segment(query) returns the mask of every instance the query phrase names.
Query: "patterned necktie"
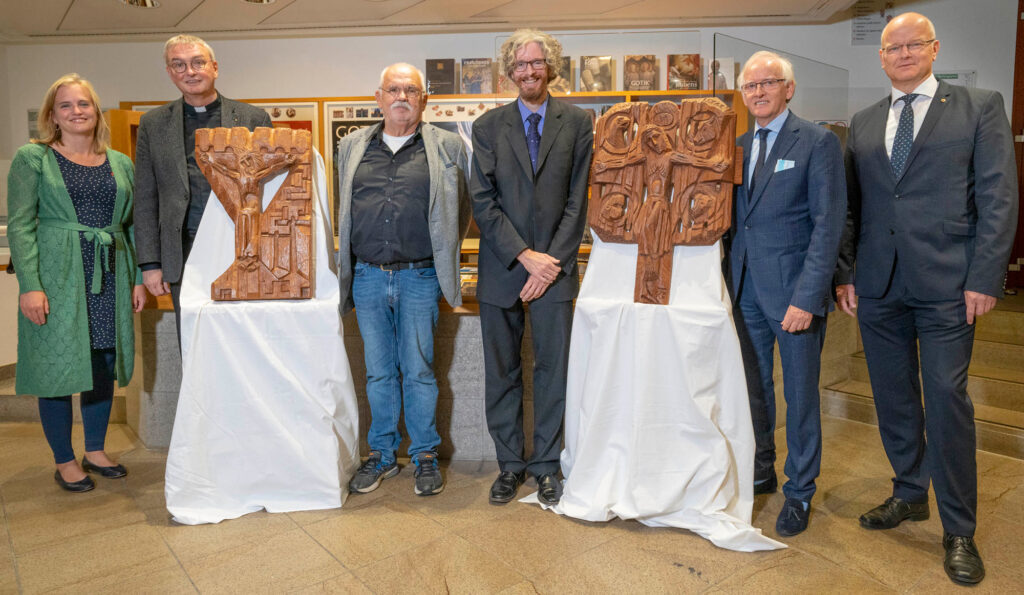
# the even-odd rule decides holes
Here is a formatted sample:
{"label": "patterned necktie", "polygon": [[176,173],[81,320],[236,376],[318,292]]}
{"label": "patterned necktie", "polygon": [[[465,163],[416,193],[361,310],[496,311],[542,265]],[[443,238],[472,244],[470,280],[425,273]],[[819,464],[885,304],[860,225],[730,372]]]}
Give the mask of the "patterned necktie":
{"label": "patterned necktie", "polygon": [[531,113],[528,117],[529,126],[526,135],[527,145],[533,169],[536,173],[538,156],[541,138],[539,130],[539,123],[541,119],[541,115],[537,113]]}
{"label": "patterned necktie", "polygon": [[759,147],[758,159],[750,179],[750,188],[753,189],[754,187],[755,180],[764,174],[764,167],[766,162],[767,152],[767,137],[770,131],[768,128],[762,128],[757,131],[758,139],[758,149]]}
{"label": "patterned necktie", "polygon": [[914,114],[911,104],[920,94],[911,93],[898,98],[897,101],[905,101],[899,117],[898,125],[891,150],[891,166],[894,174],[898,179],[903,170],[913,142],[914,120]]}

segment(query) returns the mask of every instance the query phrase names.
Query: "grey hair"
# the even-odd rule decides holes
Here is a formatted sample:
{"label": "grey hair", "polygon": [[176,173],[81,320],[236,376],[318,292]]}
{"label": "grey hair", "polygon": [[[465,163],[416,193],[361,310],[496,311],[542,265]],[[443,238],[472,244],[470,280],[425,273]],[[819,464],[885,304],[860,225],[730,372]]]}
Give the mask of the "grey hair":
{"label": "grey hair", "polygon": [[549,82],[557,77],[562,65],[562,45],[551,35],[536,29],[518,29],[502,45],[500,51],[501,69],[511,79],[513,75],[515,62],[515,56],[518,51],[530,43],[538,43],[542,48],[547,66],[547,76]]}
{"label": "grey hair", "polygon": [[168,39],[164,47],[164,57],[166,62],[170,49],[175,46],[182,45],[194,45],[205,49],[209,56],[211,61],[216,61],[215,55],[212,47],[202,39],[196,36],[188,34],[179,34]]}
{"label": "grey hair", "polygon": [[393,69],[400,67],[405,67],[415,72],[419,77],[421,88],[425,88],[426,80],[423,72],[409,63],[398,63],[392,64],[386,67],[381,71],[380,78],[379,87],[383,88],[384,83],[388,73]]}
{"label": "grey hair", "polygon": [[755,61],[762,60],[769,60],[776,61],[781,68],[783,79],[788,82],[795,82],[793,66],[790,60],[774,52],[768,51],[758,51],[751,56],[745,63],[743,68],[737,80],[737,86],[741,87],[747,82],[745,79],[745,72]]}

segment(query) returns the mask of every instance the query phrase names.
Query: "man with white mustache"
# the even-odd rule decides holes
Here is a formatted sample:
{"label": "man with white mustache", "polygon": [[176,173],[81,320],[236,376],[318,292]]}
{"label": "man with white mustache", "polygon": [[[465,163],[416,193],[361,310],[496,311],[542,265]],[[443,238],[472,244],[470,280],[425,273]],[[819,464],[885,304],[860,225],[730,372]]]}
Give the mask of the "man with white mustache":
{"label": "man with white mustache", "polygon": [[459,266],[461,241],[468,229],[470,213],[466,177],[467,157],[463,140],[457,135],[421,121],[426,102],[422,73],[409,64],[399,63],[384,68],[375,97],[384,121],[344,136],[338,143],[338,265],[342,316],[355,307],[364,349],[367,382],[366,391],[372,418],[368,434],[369,455],[350,481],[349,490],[362,493],[374,491],[383,480],[399,474],[396,457],[402,438],[397,426],[402,412],[410,441],[408,452],[415,467],[415,494],[425,496],[440,493],[445,486],[436,456],[441,441],[435,422],[438,389],[433,369],[434,337],[439,315],[438,301],[442,294],[453,308],[461,305]]}

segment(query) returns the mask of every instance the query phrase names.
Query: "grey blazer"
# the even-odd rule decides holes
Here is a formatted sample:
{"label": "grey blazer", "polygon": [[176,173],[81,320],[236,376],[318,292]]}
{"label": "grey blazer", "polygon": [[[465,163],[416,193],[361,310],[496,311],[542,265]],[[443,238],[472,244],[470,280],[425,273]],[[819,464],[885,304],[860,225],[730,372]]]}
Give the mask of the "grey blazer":
{"label": "grey blazer", "polygon": [[[459,136],[424,122],[421,129],[430,176],[428,223],[437,278],[442,292],[447,302],[454,307],[462,304],[459,269],[461,242],[467,233],[470,220],[470,206],[466,177],[467,157],[464,143]],[[337,171],[338,192],[337,218],[339,241],[337,260],[340,291],[340,311],[343,316],[354,308],[351,292],[354,257],[351,248],[352,221],[351,216],[352,187],[354,175],[370,141],[383,124],[379,124],[354,131],[338,141]]]}
{"label": "grey blazer", "polygon": [[950,85],[941,81],[909,153],[901,178],[894,177],[883,141],[891,100],[889,96],[856,114],[851,121],[846,154],[849,207],[835,283],[855,283],[857,295],[874,299],[884,296],[898,255],[909,292],[920,301],[960,299],[966,289],[999,298],[1017,223],[1018,192],[1012,135],[999,92]]}
{"label": "grey blazer", "polygon": [[[183,99],[179,98],[146,113],[141,117],[136,146],[135,205],[134,209],[135,237],[139,263],[160,262],[164,281],[171,283],[180,282],[183,268],[182,232],[189,203],[189,188],[184,140]],[[221,96],[221,126],[254,128],[273,126],[265,110]]]}

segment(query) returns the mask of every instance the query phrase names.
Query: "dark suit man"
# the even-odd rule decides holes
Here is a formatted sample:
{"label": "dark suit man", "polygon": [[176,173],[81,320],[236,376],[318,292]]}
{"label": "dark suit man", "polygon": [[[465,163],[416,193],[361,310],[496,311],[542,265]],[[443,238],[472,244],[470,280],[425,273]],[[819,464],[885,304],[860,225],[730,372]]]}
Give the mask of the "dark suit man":
{"label": "dark suit man", "polygon": [[[557,503],[562,493],[558,475],[573,300],[578,292],[577,254],[585,226],[588,177],[593,145],[592,121],[582,110],[549,97],[547,84],[557,76],[562,46],[551,36],[535,30],[517,30],[502,46],[502,67],[520,90],[518,100],[482,115],[473,125],[473,160],[470,184],[474,215],[481,232],[477,297],[479,301],[484,348],[486,417],[501,471],[490,492],[491,503],[504,503],[513,500],[527,470],[538,479],[538,499],[547,504]],[[524,306],[530,303],[534,356],[534,451],[528,460],[524,457],[523,392],[520,352],[525,323]]]}
{"label": "dark suit man", "polygon": [[195,129],[211,127],[245,127],[251,130],[258,126],[272,126],[270,119],[264,110],[220,96],[214,86],[218,73],[218,66],[211,48],[200,38],[189,35],[177,35],[166,42],[164,52],[167,73],[183,97],[143,114],[139,127],[136,150],[135,203],[134,213],[136,246],[144,283],[154,297],[170,292],[177,319],[180,315],[178,298],[184,263],[187,259],[211,188],[195,161]]}
{"label": "dark suit man", "polygon": [[859,320],[883,445],[895,473],[892,497],[859,518],[863,528],[888,529],[905,520],[928,519],[928,480],[933,484],[944,531],[945,570],[954,582],[972,584],[984,579],[984,567],[975,542],[977,488],[973,407],[966,390],[976,317],[990,311],[999,295],[1014,233],[1018,194],[1010,129],[999,93],[953,86],[938,82],[931,72],[939,47],[933,24],[921,14],[906,13],[892,20],[882,32],[881,63],[893,86],[892,95],[853,116],[846,156],[850,207],[837,275],[839,306],[851,316],[859,298]]}
{"label": "dark suit man", "polygon": [[792,64],[772,52],[757,52],[747,61],[739,81],[745,104],[756,119],[755,129],[744,134],[739,141],[744,151],[744,184],[735,190],[730,266],[736,323],[744,359],[755,439],[755,493],[773,493],[778,485],[774,468],[775,394],[773,379],[774,346],[777,341],[782,363],[787,422],[786,499],[775,526],[781,536],[793,536],[806,529],[821,458],[820,398],[819,394],[820,356],[826,329],[826,317],[831,305],[831,286],[846,209],[846,193],[839,140],[832,132],[797,117],[786,108],[795,91]]}

